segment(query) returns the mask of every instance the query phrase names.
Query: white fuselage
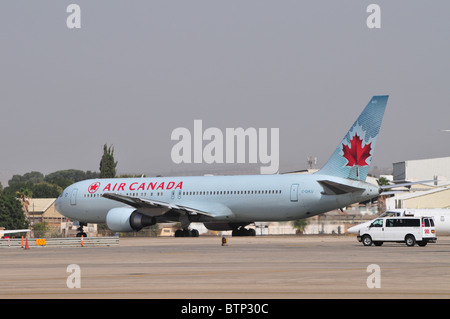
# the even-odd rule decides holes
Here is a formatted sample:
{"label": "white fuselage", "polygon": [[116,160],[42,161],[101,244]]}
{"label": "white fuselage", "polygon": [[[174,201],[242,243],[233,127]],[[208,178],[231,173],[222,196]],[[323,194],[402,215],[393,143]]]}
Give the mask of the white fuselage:
{"label": "white fuselage", "polygon": [[[231,211],[231,214],[218,215],[214,217],[202,216],[198,221],[202,222],[213,221],[222,222],[288,221],[308,217],[378,196],[380,189],[375,185],[359,181],[351,181],[337,177],[314,174],[286,174],[282,175],[217,176],[179,177],[132,178],[101,179],[81,181],[66,188],[56,202],[56,209],[66,217],[83,222],[101,223],[105,222],[108,211],[117,207],[127,207],[127,205],[101,196],[105,193],[113,193],[133,197],[147,199],[202,209],[208,211]],[[323,187],[317,181],[326,179],[341,182],[352,183],[363,189],[359,191],[337,195],[325,195]]]}

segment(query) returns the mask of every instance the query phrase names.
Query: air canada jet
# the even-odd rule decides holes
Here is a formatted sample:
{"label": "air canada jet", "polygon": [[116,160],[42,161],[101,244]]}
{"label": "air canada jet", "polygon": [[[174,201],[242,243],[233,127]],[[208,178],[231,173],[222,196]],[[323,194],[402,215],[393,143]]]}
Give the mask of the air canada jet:
{"label": "air canada jet", "polygon": [[78,182],[66,188],[56,201],[56,209],[63,215],[80,223],[78,236],[85,235],[82,228],[88,223],[105,223],[110,230],[117,232],[132,232],[157,223],[180,222],[183,230],[177,231],[175,235],[181,237],[198,236],[198,230],[189,230],[189,225],[194,222],[204,223],[205,227],[211,230],[232,230],[232,236],[255,235],[255,231],[244,227],[254,222],[287,221],[309,217],[352,204],[377,197],[382,191],[378,186],[365,182],[373,156],[376,142],[389,96],[374,96],[339,144],[326,164],[314,174],[290,174],[222,176],[174,177],[95,179]]}

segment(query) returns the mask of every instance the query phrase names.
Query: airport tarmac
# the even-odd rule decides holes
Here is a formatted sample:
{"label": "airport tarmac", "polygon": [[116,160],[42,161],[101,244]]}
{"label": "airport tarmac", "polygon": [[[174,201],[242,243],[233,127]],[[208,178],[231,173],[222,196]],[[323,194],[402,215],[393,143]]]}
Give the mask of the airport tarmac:
{"label": "airport tarmac", "polygon": [[[203,299],[228,298],[237,299],[346,298],[450,298],[450,237],[439,237],[437,243],[421,247],[407,247],[403,244],[387,243],[380,247],[365,247],[352,236],[329,237],[323,236],[293,236],[289,237],[230,237],[227,246],[222,246],[220,237],[180,238],[121,238],[119,247],[93,247],[65,248],[37,247],[27,250],[19,248],[0,248],[0,298],[138,298]],[[74,277],[79,273],[68,271],[68,265],[78,265],[80,276]],[[367,272],[370,265],[379,265],[379,271]],[[68,284],[80,283],[80,288],[68,288]],[[368,280],[370,285],[379,284],[380,288],[368,288]]]}

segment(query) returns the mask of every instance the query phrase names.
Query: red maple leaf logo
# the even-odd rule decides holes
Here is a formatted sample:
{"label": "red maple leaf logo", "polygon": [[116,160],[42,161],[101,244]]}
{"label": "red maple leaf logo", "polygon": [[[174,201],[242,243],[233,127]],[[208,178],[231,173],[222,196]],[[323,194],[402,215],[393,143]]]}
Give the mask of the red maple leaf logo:
{"label": "red maple leaf logo", "polygon": [[96,183],[91,184],[88,189],[89,194],[90,193],[94,193],[98,190],[100,186],[100,182],[96,182]]}
{"label": "red maple leaf logo", "polygon": [[371,143],[367,144],[362,148],[362,140],[355,132],[355,134],[350,141],[350,146],[343,144],[343,148],[342,150],[344,154],[343,156],[349,161],[346,165],[351,167],[356,166],[357,168],[357,176],[359,176],[358,166],[359,167],[370,165],[366,161],[371,155]]}

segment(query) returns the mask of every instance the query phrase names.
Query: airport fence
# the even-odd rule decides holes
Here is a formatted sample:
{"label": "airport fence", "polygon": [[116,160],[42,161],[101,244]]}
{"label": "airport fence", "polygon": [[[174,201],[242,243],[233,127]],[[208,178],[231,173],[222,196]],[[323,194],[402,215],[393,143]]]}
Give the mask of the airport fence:
{"label": "airport fence", "polygon": [[[32,248],[35,247],[86,247],[115,246],[119,246],[119,237],[115,236],[113,237],[89,237],[83,238],[79,237],[65,238],[28,238],[28,247]],[[0,248],[25,248],[27,239],[15,238],[11,239],[5,238],[7,239],[0,239]]]}

